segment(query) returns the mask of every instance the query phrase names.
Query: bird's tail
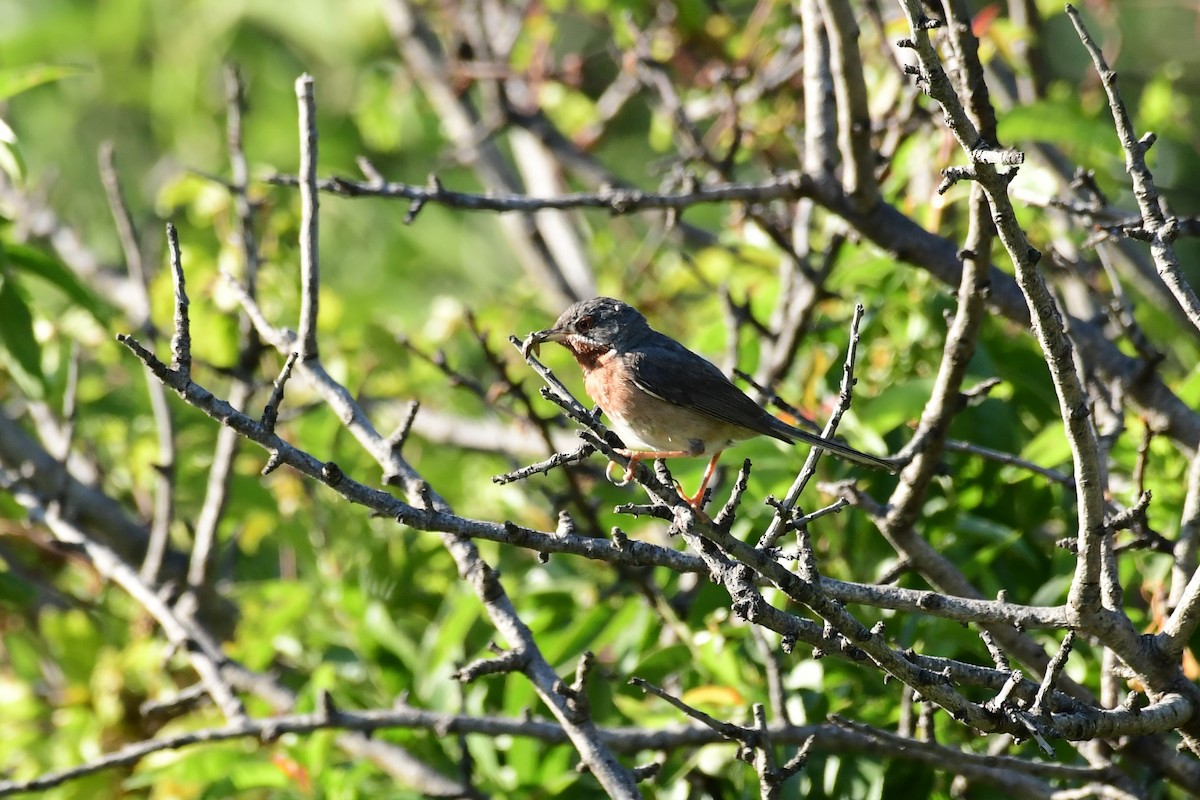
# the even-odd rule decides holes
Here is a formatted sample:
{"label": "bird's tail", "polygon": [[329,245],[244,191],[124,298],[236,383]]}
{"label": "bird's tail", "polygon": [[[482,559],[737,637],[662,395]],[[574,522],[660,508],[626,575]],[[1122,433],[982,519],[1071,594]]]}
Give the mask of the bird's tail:
{"label": "bird's tail", "polygon": [[892,473],[896,472],[897,466],[889,461],[857,450],[841,443],[795,427],[775,418],[777,430],[784,436],[791,440],[801,441],[833,454],[848,461],[873,468],[886,470]]}

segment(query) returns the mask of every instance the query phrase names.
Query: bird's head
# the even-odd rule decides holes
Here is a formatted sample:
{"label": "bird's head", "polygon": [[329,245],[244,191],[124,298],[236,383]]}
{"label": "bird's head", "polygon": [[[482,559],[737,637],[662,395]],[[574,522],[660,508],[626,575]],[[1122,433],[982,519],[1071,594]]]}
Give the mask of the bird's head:
{"label": "bird's head", "polygon": [[525,343],[525,348],[535,348],[542,342],[557,342],[564,345],[583,363],[611,350],[620,350],[637,343],[651,330],[644,316],[631,306],[613,298],[600,297],[574,303],[563,312],[553,327],[531,333]]}

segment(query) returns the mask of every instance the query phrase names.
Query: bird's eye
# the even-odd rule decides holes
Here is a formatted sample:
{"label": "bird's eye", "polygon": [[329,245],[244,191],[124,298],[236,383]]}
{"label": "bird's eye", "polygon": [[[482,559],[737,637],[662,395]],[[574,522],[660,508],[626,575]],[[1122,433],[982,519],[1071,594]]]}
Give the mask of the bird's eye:
{"label": "bird's eye", "polygon": [[575,328],[580,333],[585,333],[591,330],[595,324],[595,320],[593,316],[589,315],[585,315],[576,322]]}

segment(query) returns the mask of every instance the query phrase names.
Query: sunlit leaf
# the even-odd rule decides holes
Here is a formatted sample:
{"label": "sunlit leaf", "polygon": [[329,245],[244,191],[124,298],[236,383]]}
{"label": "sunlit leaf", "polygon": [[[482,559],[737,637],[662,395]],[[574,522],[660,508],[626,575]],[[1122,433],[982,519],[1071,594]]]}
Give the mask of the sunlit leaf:
{"label": "sunlit leaf", "polygon": [[21,389],[31,397],[39,399],[45,396],[46,386],[41,364],[41,348],[34,335],[32,316],[26,300],[11,277],[0,274],[0,357],[11,376]]}
{"label": "sunlit leaf", "polygon": [[998,132],[1001,141],[1018,143],[1030,141],[1049,142],[1068,147],[1080,157],[1094,164],[1105,154],[1116,155],[1118,144],[1110,123],[1105,118],[1087,113],[1074,101],[1064,99],[1042,101],[1014,107],[999,119]]}
{"label": "sunlit leaf", "polygon": [[16,184],[23,184],[26,173],[26,168],[19,144],[15,133],[4,119],[0,119],[0,169]]}
{"label": "sunlit leaf", "polygon": [[1047,424],[1022,450],[1021,457],[1036,464],[1046,467],[1055,467],[1070,466],[1072,457],[1070,446],[1061,421],[1055,421]]}
{"label": "sunlit leaf", "polygon": [[51,284],[88,311],[101,323],[106,323],[111,320],[114,310],[110,305],[97,296],[67,267],[59,260],[39,249],[28,245],[16,244],[7,244],[4,249],[9,263],[27,274],[34,275]]}
{"label": "sunlit leaf", "polygon": [[45,64],[34,64],[0,69],[0,100],[6,100],[20,93],[40,85],[83,74],[85,70],[74,66]]}
{"label": "sunlit leaf", "polygon": [[690,705],[742,706],[746,704],[744,696],[733,687],[729,686],[707,685],[690,689],[681,696],[682,701]]}

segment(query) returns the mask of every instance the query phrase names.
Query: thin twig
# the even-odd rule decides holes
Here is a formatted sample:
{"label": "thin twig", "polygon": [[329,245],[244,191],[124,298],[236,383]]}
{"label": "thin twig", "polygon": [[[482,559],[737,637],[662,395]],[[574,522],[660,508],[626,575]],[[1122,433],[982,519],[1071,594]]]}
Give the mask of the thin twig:
{"label": "thin twig", "polygon": [[1150,238],[1151,254],[1159,274],[1194,327],[1200,330],[1200,299],[1185,278],[1173,244],[1178,234],[1178,223],[1173,216],[1168,216],[1146,162],[1145,155],[1153,143],[1153,134],[1138,138],[1117,86],[1117,73],[1110,68],[1101,50],[1087,30],[1078,11],[1070,4],[1066,4],[1066,11],[1081,41],[1091,57],[1107,94],[1116,130],[1126,157],[1126,170],[1130,176],[1141,215],[1143,227]]}
{"label": "thin twig", "polygon": [[[243,262],[245,292],[251,299],[257,295],[257,279],[260,259],[254,225],[256,208],[248,193],[249,169],[243,143],[243,119],[245,108],[245,90],[240,74],[234,67],[227,67],[225,73],[227,118],[226,125],[230,170],[230,184],[236,216],[236,234]],[[223,427],[218,433],[207,478],[203,503],[197,516],[188,573],[188,584],[193,587],[202,586],[209,578],[209,567],[217,541],[217,529],[224,514],[240,438],[235,431]],[[253,393],[253,375],[264,347],[254,327],[244,311],[239,314],[240,346],[234,380],[230,389],[229,402],[236,408],[245,409]]]}
{"label": "thin twig", "polygon": [[[815,447],[810,450],[803,466],[779,505],[770,525],[759,539],[756,547],[761,550],[772,548],[789,529],[790,513],[816,470],[816,465],[823,451]],[[821,433],[823,438],[832,438],[843,415],[849,407],[853,397],[854,369],[860,335],[860,325],[866,309],[860,302],[855,308],[851,324],[846,356],[843,366],[843,374],[837,403]]]}
{"label": "thin twig", "polygon": [[[594,209],[622,215],[643,211],[670,209],[682,210],[695,205],[737,202],[760,203],[778,199],[799,199],[810,191],[811,181],[800,172],[786,172],[759,182],[736,182],[712,185],[696,185],[687,191],[672,193],[645,191],[640,189],[607,187],[595,192],[565,193],[549,197],[512,194],[482,194],[452,191],[441,185],[416,185],[397,182],[359,181],[338,177],[317,180],[316,186],[320,191],[346,197],[382,197],[437,204],[456,209],[505,213],[526,213],[545,210]],[[279,174],[267,178],[269,183],[284,186],[298,186],[303,184],[298,176]]]}
{"label": "thin twig", "polygon": [[295,87],[299,110],[300,142],[300,173],[298,182],[301,192],[301,231],[300,236],[302,305],[299,323],[300,357],[302,361],[314,360],[318,357],[317,328],[319,301],[319,202],[317,173],[318,143],[313,77],[306,74],[297,79]]}
{"label": "thin twig", "polygon": [[1044,714],[1046,697],[1064,668],[1074,645],[1075,631],[1068,631],[1061,644],[1058,651],[1050,662],[1045,672],[1041,685],[1030,709],[1030,713],[1035,716],[1040,716]]}
{"label": "thin twig", "polygon": [[166,227],[174,292],[174,324],[171,342],[172,368],[185,376],[190,376],[192,358],[189,313],[189,299],[186,293],[185,280],[177,231],[174,225],[168,221]]}

